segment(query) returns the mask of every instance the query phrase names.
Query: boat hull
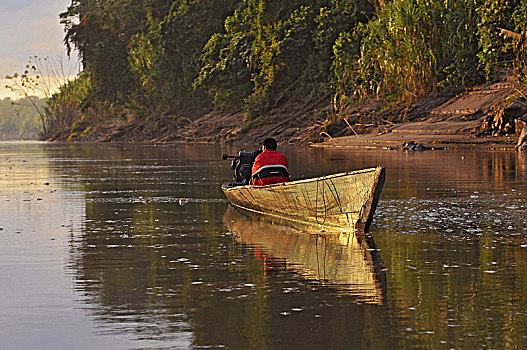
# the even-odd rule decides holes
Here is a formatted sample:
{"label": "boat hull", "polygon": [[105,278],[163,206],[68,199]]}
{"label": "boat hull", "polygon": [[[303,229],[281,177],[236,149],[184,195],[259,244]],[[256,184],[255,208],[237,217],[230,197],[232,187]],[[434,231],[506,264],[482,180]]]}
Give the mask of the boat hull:
{"label": "boat hull", "polygon": [[260,214],[278,217],[292,221],[331,227],[368,231],[384,184],[385,176],[385,167],[380,167],[366,169],[309,179],[288,182],[264,186],[233,186],[225,183],[221,188],[232,205],[239,209]]}

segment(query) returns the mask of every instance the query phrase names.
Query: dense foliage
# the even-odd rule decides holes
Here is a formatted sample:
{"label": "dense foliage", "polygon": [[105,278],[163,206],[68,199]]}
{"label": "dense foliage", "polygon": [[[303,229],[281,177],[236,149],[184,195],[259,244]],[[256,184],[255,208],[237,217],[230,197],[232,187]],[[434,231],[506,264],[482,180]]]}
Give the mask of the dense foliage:
{"label": "dense foliage", "polygon": [[309,97],[330,96],[342,103],[356,103],[371,98],[380,99],[389,103],[413,100],[442,88],[461,88],[489,79],[494,72],[507,68],[523,70],[524,60],[522,53],[527,21],[527,0],[409,0],[387,1],[361,0],[303,0],[295,1],[261,0],[72,0],[71,5],[61,16],[66,31],[65,42],[67,49],[79,51],[84,71],[78,83],[65,86],[59,97],[49,100],[50,119],[63,102],[76,109],[74,117],[58,119],[74,122],[94,113],[100,117],[123,114],[144,117],[170,114],[192,118],[212,109],[220,111],[246,111],[247,120],[262,118],[269,109]]}
{"label": "dense foliage", "polygon": [[[476,36],[477,24],[476,3],[472,1],[458,0],[399,0],[385,5],[378,13],[376,17],[365,25],[357,27],[354,33],[341,33],[334,46],[335,54],[334,66],[336,78],[337,90],[345,96],[363,98],[373,95],[410,100],[427,94],[441,86],[457,86],[478,78],[477,65],[478,40]],[[360,42],[358,50],[353,45]]]}
{"label": "dense foliage", "polygon": [[478,33],[480,44],[480,50],[477,55],[485,68],[485,72],[489,75],[503,67],[515,67],[520,75],[525,75],[525,40],[527,32],[527,1],[523,0],[488,0],[481,3],[478,9],[480,20],[478,24]]}
{"label": "dense foliage", "polygon": [[344,1],[340,0],[322,1],[307,0],[292,2],[279,2],[256,0],[241,1],[233,16],[228,17],[225,22],[226,32],[215,34],[204,47],[202,59],[203,64],[195,86],[204,87],[213,96],[215,106],[222,108],[238,108],[243,105],[249,110],[249,117],[256,117],[262,112],[281,103],[284,99],[302,97],[330,92],[331,78],[332,46],[340,33],[351,31],[358,23],[367,21],[374,11],[374,6],[366,1]]}

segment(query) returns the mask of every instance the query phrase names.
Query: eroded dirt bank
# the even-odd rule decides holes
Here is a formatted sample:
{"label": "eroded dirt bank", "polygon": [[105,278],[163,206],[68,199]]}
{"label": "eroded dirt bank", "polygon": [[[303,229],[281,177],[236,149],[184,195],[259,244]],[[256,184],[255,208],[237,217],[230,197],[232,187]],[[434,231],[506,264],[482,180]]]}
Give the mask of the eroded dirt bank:
{"label": "eroded dirt bank", "polygon": [[116,120],[103,125],[93,125],[89,123],[78,124],[75,129],[67,130],[49,139],[53,141],[106,142],[144,142],[161,143],[192,142],[254,144],[269,136],[273,136],[281,143],[309,145],[316,147],[366,147],[399,148],[409,141],[422,144],[427,148],[462,148],[480,146],[492,148],[514,148],[522,127],[526,126],[527,104],[512,97],[515,91],[514,84],[509,82],[501,82],[477,87],[456,95],[440,94],[426,97],[415,104],[383,111],[374,102],[357,108],[336,112],[335,101],[325,97],[271,111],[267,116],[265,125],[256,123],[245,130],[243,113],[225,114],[207,114],[193,121],[187,119],[164,117],[130,121]]}

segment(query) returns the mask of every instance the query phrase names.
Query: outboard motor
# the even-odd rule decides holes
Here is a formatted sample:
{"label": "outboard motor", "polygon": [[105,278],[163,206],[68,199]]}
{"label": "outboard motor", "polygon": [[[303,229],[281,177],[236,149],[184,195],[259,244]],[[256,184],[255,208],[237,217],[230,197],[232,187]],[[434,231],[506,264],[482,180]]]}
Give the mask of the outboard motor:
{"label": "outboard motor", "polygon": [[250,184],[251,177],[252,173],[252,167],[256,157],[263,151],[259,150],[254,152],[249,152],[242,150],[244,151],[239,151],[237,156],[229,155],[225,151],[222,155],[222,159],[225,160],[232,158],[231,169],[234,170],[233,179],[234,182],[233,185],[246,185]]}

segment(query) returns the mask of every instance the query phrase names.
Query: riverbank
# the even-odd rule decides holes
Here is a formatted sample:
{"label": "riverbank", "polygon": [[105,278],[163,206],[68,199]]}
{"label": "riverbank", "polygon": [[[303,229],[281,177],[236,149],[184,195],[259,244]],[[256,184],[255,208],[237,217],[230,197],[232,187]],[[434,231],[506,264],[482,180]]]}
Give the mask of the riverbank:
{"label": "riverbank", "polygon": [[144,120],[131,120],[117,119],[106,124],[76,123],[75,127],[52,137],[49,141],[170,143],[183,142],[252,144],[258,143],[267,136],[273,136],[281,143],[331,148],[364,148],[413,149],[412,142],[420,149],[447,149],[480,147],[492,149],[513,149],[518,139],[513,123],[520,113],[509,117],[504,112],[516,90],[513,83],[505,81],[479,86],[455,95],[438,94],[424,98],[412,105],[395,107],[389,110],[382,110],[373,102],[327,119],[334,109],[329,96],[273,110],[267,116],[265,125],[255,123],[250,127],[244,126],[244,113],[219,114],[210,113],[194,120],[179,118],[161,117]]}

